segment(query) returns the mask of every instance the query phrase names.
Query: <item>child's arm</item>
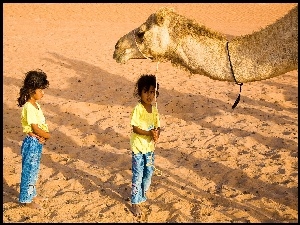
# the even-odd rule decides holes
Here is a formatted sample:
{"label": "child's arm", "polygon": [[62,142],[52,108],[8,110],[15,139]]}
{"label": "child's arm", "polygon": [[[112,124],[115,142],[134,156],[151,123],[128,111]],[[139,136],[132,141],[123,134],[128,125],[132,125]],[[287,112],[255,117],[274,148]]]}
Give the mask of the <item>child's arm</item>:
{"label": "child's arm", "polygon": [[40,143],[44,144],[46,140],[50,138],[50,133],[47,132],[39,128],[37,124],[31,124],[31,125],[33,132],[28,134],[31,136],[36,136],[34,137],[38,138],[38,139]]}
{"label": "child's arm", "polygon": [[32,129],[34,134],[35,134],[46,139],[49,139],[50,137],[50,133],[45,131],[40,128],[39,128],[37,124],[31,124]]}
{"label": "child's arm", "polygon": [[151,136],[155,142],[157,141],[159,136],[160,130],[160,128],[154,129],[147,131],[141,129],[135,126],[131,126],[133,127],[133,132],[138,134],[143,135]]}
{"label": "child's arm", "polygon": [[153,136],[153,132],[152,134],[151,130],[147,131],[141,129],[136,126],[132,126],[133,128],[133,132],[137,134],[142,135]]}

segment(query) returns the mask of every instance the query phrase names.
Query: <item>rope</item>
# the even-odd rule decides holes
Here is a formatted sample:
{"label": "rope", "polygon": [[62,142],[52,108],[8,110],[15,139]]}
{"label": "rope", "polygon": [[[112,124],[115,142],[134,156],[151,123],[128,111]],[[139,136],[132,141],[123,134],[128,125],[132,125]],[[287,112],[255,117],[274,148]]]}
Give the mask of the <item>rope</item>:
{"label": "rope", "polygon": [[[157,76],[159,61],[157,61],[156,70],[156,76],[155,74],[156,78],[155,91],[155,98],[154,96],[155,102],[155,106],[157,109],[157,93],[158,87]],[[154,173],[158,175],[156,176],[162,176],[162,171],[158,169],[154,166],[153,162],[151,161],[152,162],[145,165],[148,166],[152,166],[154,169]],[[144,58],[148,59],[152,61],[150,58],[143,54],[143,53],[138,46],[137,41],[136,43],[135,32],[133,29],[133,35],[136,47],[137,47],[139,51],[144,57]]]}
{"label": "rope", "polygon": [[152,154],[151,157],[151,161],[145,165],[148,166],[152,166],[154,169],[154,173],[158,176],[162,176],[162,171],[156,168],[153,164],[152,159]]}
{"label": "rope", "polygon": [[158,82],[156,81],[158,81],[157,77],[158,69],[159,61],[157,62],[156,71],[156,79],[155,94],[155,104],[156,108],[158,108],[157,105],[157,96],[158,86]]}
{"label": "rope", "polygon": [[230,67],[235,83],[240,86],[240,92],[232,107],[233,110],[235,107],[236,107],[240,100],[240,96],[241,90],[243,83],[238,83],[234,75],[233,67],[230,59],[229,49],[228,46],[229,42],[227,42],[226,45],[228,55],[229,63],[230,63]]}
{"label": "rope", "polygon": [[[155,94],[155,99],[154,97],[155,101],[155,105],[157,109],[157,90],[158,86],[157,83],[158,85],[157,79],[158,81],[157,76],[159,61],[157,61],[156,69],[156,73],[155,77],[156,75],[156,79]],[[152,61],[151,58],[150,58],[145,55],[144,54],[140,49],[137,43],[135,36],[135,30],[133,30],[133,35],[136,47],[137,47],[139,51],[144,57],[144,58],[148,59]]]}
{"label": "rope", "polygon": [[135,32],[133,29],[133,35],[136,47],[137,47],[139,51],[144,57],[144,58],[148,59],[152,61],[150,58],[143,54],[143,53],[138,46],[137,41],[136,43]]}

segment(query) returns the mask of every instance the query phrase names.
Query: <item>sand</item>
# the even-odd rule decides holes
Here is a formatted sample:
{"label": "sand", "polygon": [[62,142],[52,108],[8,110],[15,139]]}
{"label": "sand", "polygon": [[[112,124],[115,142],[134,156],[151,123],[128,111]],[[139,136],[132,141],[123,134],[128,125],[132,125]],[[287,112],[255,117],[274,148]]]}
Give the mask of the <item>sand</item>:
{"label": "sand", "polygon": [[[3,77],[3,222],[145,222],[297,222],[298,214],[298,69],[277,77],[262,81],[244,84],[240,103],[235,109],[231,108],[239,92],[239,87],[233,83],[216,81],[199,74],[190,77],[185,71],[175,68],[169,63],[161,63],[156,71],[156,63],[146,60],[131,60],[125,65],[117,63],[113,58],[114,47],[118,39],[144,22],[149,15],[163,6],[173,7],[178,13],[202,23],[211,29],[229,35],[245,35],[257,31],[274,22],[294,7],[296,3],[278,4],[255,3],[229,4],[173,4],[169,3],[113,4],[46,4],[4,3],[3,8],[4,68]],[[134,217],[130,210],[131,170],[131,157],[129,137],[131,131],[129,115],[137,100],[133,96],[134,83],[140,75],[146,73],[156,74],[160,84],[160,95],[158,99],[158,108],[161,115],[162,133],[156,148],[156,167],[163,172],[153,176],[149,199],[141,205],[143,213],[141,218]],[[21,167],[20,147],[24,136],[20,122],[21,108],[17,107],[17,99],[25,72],[38,67],[48,74],[50,85],[40,103],[46,117],[52,136],[44,147],[37,189],[40,196],[49,198],[43,204],[44,210],[35,210],[20,205],[18,201]]]}

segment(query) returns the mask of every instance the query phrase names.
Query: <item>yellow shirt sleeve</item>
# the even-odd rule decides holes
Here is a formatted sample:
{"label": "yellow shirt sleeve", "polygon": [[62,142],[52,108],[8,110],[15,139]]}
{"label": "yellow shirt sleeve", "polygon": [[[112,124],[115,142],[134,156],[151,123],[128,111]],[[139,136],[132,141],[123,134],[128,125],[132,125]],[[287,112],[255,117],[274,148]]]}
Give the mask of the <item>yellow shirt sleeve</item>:
{"label": "yellow shirt sleeve", "polygon": [[140,128],[139,125],[140,127],[140,122],[139,120],[141,112],[141,111],[140,107],[136,106],[133,110],[131,114],[131,126],[135,126]]}

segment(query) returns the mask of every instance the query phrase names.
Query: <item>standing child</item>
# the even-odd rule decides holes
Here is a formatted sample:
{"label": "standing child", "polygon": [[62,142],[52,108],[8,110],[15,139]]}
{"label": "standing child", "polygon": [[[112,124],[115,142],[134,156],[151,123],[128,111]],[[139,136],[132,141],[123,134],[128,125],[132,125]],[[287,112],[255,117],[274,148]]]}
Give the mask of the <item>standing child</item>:
{"label": "standing child", "polygon": [[21,149],[22,161],[22,167],[20,189],[19,202],[24,204],[32,208],[39,209],[43,208],[38,204],[32,200],[37,196],[36,188],[36,184],[38,176],[43,145],[50,136],[49,132],[42,109],[37,101],[43,97],[44,93],[43,89],[47,88],[49,85],[49,81],[47,80],[47,76],[42,70],[27,71],[22,88],[20,90],[20,95],[18,99],[18,106],[22,107],[21,120],[23,131],[26,135],[22,143]]}
{"label": "standing child", "polygon": [[146,193],[149,189],[151,183],[151,179],[154,171],[154,155],[155,143],[158,139],[160,132],[160,122],[158,110],[152,103],[155,97],[159,95],[156,89],[156,77],[153,75],[142,75],[135,84],[134,96],[138,97],[139,101],[133,110],[131,117],[131,125],[133,129],[131,135],[130,142],[132,153],[132,180],[131,201],[133,213],[136,217],[142,214],[139,204],[147,200]]}

